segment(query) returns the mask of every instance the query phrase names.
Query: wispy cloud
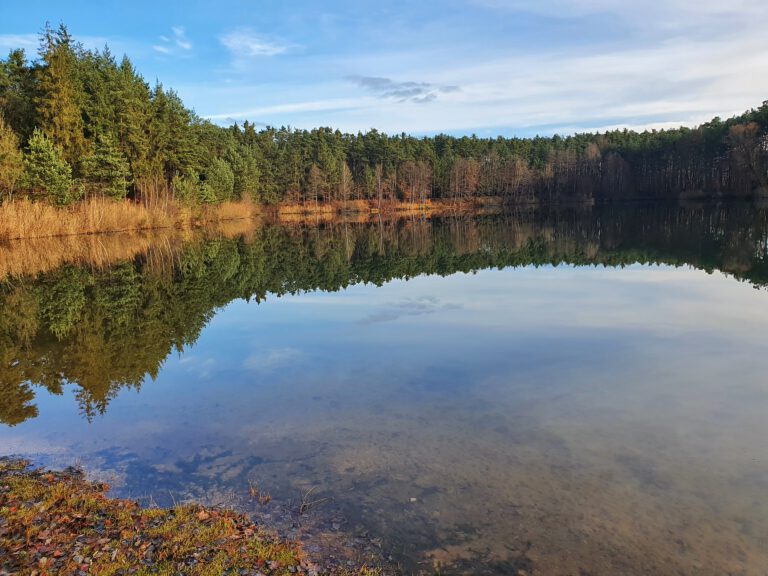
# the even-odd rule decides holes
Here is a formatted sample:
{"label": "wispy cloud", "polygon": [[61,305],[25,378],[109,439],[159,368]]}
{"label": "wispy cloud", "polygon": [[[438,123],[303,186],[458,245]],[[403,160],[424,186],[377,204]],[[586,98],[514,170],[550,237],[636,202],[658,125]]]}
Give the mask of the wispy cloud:
{"label": "wispy cloud", "polygon": [[269,349],[254,353],[246,358],[243,365],[246,369],[261,373],[267,373],[287,366],[297,361],[303,356],[302,352],[294,348],[277,348],[275,349]]}
{"label": "wispy cloud", "polygon": [[[20,48],[25,50],[28,57],[34,57],[40,44],[40,35],[32,33],[26,33],[24,34],[0,34],[0,51],[5,52]],[[107,38],[99,36],[83,36],[77,35],[75,40],[88,49],[102,49],[108,42]],[[0,57],[5,57],[5,54],[0,54]]]}
{"label": "wispy cloud", "polygon": [[367,100],[342,98],[325,100],[298,102],[266,106],[233,112],[205,115],[206,119],[214,121],[219,120],[229,121],[242,120],[281,114],[302,114],[310,112],[324,112],[344,110],[362,109],[373,103],[372,99]]}
{"label": "wispy cloud", "polygon": [[282,54],[288,50],[288,46],[282,43],[269,40],[249,29],[241,28],[223,35],[219,39],[222,45],[230,51],[235,59],[245,59],[257,57],[267,57]]}
{"label": "wispy cloud", "polygon": [[435,85],[427,82],[407,81],[397,81],[384,77],[354,75],[347,77],[350,81],[381,98],[392,99],[401,102],[427,103],[436,100],[439,94],[446,94],[460,91],[460,87],[453,85]]}
{"label": "wispy cloud", "polygon": [[172,29],[176,46],[183,50],[191,50],[193,46],[186,36],[184,27],[179,26],[173,26]]}
{"label": "wispy cloud", "polygon": [[200,378],[205,379],[209,378],[217,364],[217,360],[213,357],[201,358],[188,353],[182,357],[178,362],[179,366],[183,367],[184,370]]}
{"label": "wispy cloud", "polygon": [[473,4],[510,11],[526,11],[562,17],[608,13],[626,17],[642,14],[644,20],[650,20],[662,14],[676,15],[680,18],[691,18],[698,19],[714,16],[728,15],[737,12],[747,15],[765,12],[764,3],[754,0],[732,0],[726,3],[721,0],[699,0],[694,3],[689,0],[549,0],[545,2],[538,0],[473,0]]}
{"label": "wispy cloud", "polygon": [[164,55],[169,55],[178,54],[191,51],[193,49],[193,45],[186,35],[185,27],[179,26],[174,26],[171,28],[172,34],[170,37],[165,35],[158,36],[161,42],[152,46],[153,50]]}
{"label": "wispy cloud", "polygon": [[384,306],[378,311],[371,314],[362,319],[359,323],[367,325],[393,321],[403,317],[410,317],[431,314],[443,311],[454,310],[460,308],[460,305],[453,303],[442,303],[438,298],[430,296],[425,296],[417,298],[407,298],[399,302],[395,302]]}
{"label": "wispy cloud", "polygon": [[[234,24],[218,40],[222,51],[231,56],[228,67],[217,70],[232,83],[199,84],[187,91],[196,108],[213,120],[258,119],[275,126],[288,125],[304,128],[327,124],[351,132],[374,128],[391,133],[429,134],[438,132],[519,135],[563,133],[619,127],[652,128],[699,124],[717,115],[725,117],[760,104],[768,96],[768,45],[765,41],[768,4],[765,0],[546,0],[458,0],[451,11],[436,14],[420,4],[400,20],[351,14],[328,29],[318,26],[316,14],[291,24],[290,36],[304,39],[300,51],[278,37],[261,34],[288,29],[251,21]],[[482,43],[477,42],[478,34],[487,34]],[[399,13],[394,5],[388,11]]]}
{"label": "wispy cloud", "polygon": [[0,34],[0,49],[7,50],[22,48],[26,50],[37,48],[39,43],[38,36],[34,34]]}

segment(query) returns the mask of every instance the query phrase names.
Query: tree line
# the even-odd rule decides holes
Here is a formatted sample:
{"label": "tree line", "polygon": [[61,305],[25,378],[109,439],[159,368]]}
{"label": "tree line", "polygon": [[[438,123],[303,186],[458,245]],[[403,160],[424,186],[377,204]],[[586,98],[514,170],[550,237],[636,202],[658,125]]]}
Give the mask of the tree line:
{"label": "tree line", "polygon": [[511,203],[634,197],[663,198],[736,195],[747,196],[768,191],[768,103],[728,120],[715,119],[696,128],[638,132],[624,130],[566,136],[488,139],[442,135],[419,138],[404,134],[389,136],[374,130],[349,135],[327,127],[310,130],[268,127],[259,130],[250,122],[223,128],[199,117],[185,106],[175,91],[147,83],[126,56],[118,59],[108,49],[88,50],[73,39],[64,24],[55,29],[47,25],[41,35],[37,58],[32,59],[21,49],[12,50],[0,64],[0,191],[6,201],[18,196],[65,205],[93,195],[128,198],[151,205],[171,200],[198,205],[247,198],[263,203],[365,200],[422,202],[429,198],[467,200],[481,196],[500,196]]}
{"label": "tree line", "polygon": [[480,218],[453,218],[309,227],[268,225],[255,230],[252,237],[199,239],[174,252],[161,246],[102,270],[72,264],[34,276],[0,283],[0,422],[13,425],[36,416],[35,386],[60,395],[66,383],[77,384],[77,397],[83,417],[91,418],[107,409],[110,401],[124,388],[137,388],[158,374],[167,355],[193,344],[217,310],[237,298],[262,302],[269,297],[314,290],[335,291],[357,283],[381,284],[395,278],[411,278],[422,274],[445,275],[491,268],[557,264],[622,266],[639,262],[690,265],[709,271],[722,270],[757,287],[768,287],[768,212],[742,204],[690,209],[658,203],[641,208],[618,205],[593,208],[537,209]]}

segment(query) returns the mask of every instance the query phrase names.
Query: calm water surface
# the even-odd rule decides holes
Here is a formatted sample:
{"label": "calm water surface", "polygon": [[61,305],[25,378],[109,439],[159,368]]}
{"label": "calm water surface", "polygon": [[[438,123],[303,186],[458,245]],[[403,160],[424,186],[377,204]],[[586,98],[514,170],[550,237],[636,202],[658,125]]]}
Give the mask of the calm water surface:
{"label": "calm water surface", "polygon": [[408,571],[428,570],[569,575],[657,574],[768,575],[768,266],[766,213],[751,206],[644,207],[549,211],[465,219],[285,227],[265,225],[243,237],[199,240],[170,253],[148,251],[105,268],[66,266],[25,278],[6,278],[1,293],[0,453],[25,455],[49,465],[83,464],[92,474],[111,475],[118,495],[211,499],[223,493],[245,494],[251,482],[269,490],[276,501],[288,502],[311,487],[326,500],[316,513],[343,514],[343,530],[369,534]]}

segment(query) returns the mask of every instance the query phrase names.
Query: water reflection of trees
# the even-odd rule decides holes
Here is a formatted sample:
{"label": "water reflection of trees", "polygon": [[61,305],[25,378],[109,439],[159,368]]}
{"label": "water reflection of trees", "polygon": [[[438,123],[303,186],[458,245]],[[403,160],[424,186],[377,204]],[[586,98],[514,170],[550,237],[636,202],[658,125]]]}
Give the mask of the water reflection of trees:
{"label": "water reflection of trees", "polygon": [[0,290],[0,421],[13,426],[37,415],[34,399],[37,386],[59,395],[65,382],[78,385],[76,395],[82,414],[89,419],[103,411],[122,388],[139,388],[148,376],[155,379],[167,355],[194,342],[217,309],[238,298],[264,300],[267,296],[321,289],[331,291],[362,282],[381,284],[391,279],[513,266],[558,264],[623,266],[634,262],[692,266],[709,271],[720,270],[760,287],[768,285],[768,213],[740,204],[722,207],[681,208],[676,206],[607,207],[588,209],[534,210],[479,218],[413,219],[366,224],[338,223],[315,227],[262,225],[246,237],[199,240],[173,250],[150,246],[128,259],[107,267],[62,266],[52,271],[5,282]]}

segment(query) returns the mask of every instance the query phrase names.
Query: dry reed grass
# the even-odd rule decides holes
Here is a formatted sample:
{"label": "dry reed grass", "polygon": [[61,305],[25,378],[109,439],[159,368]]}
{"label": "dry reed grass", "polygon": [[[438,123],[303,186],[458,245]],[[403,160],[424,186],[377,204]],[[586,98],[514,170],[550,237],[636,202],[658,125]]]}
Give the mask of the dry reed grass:
{"label": "dry reed grass", "polygon": [[370,201],[366,200],[350,200],[346,202],[340,203],[339,207],[341,211],[346,212],[352,212],[369,213],[373,205]]}
{"label": "dry reed grass", "polygon": [[185,207],[175,202],[167,202],[162,205],[150,208],[128,201],[115,201],[103,198],[93,198],[63,209],[41,202],[34,202],[24,199],[0,205],[0,241],[28,238],[37,238],[132,231],[178,227],[183,228],[200,225],[206,222],[215,221],[253,218],[258,209],[250,202],[229,202],[215,206],[196,208]]}
{"label": "dry reed grass", "polygon": [[202,212],[202,219],[205,221],[218,221],[252,219],[261,213],[258,206],[249,200],[242,200],[235,202],[226,202],[204,208]]}
{"label": "dry reed grass", "polygon": [[194,209],[171,203],[163,207],[147,208],[142,205],[99,198],[86,201],[69,208],[59,208],[46,204],[22,200],[0,205],[0,281],[12,277],[29,276],[53,270],[65,264],[81,265],[99,269],[121,261],[143,255],[165,261],[167,256],[175,254],[184,242],[214,235],[228,237],[247,236],[253,233],[258,208],[249,202],[231,202],[220,205]]}
{"label": "dry reed grass", "polygon": [[0,247],[0,280],[10,277],[30,276],[49,271],[66,264],[77,264],[101,269],[121,260],[131,259],[148,251],[151,245],[159,239],[142,234],[120,234],[118,235],[105,235],[73,236],[38,238],[11,241]]}
{"label": "dry reed grass", "polygon": [[315,204],[314,202],[308,202],[304,203],[278,203],[277,212],[281,218],[285,216],[294,215],[321,214],[333,214],[337,212],[338,208],[336,204],[328,202]]}
{"label": "dry reed grass", "polygon": [[106,269],[119,262],[140,257],[146,257],[148,265],[155,268],[168,268],[187,244],[203,238],[220,237],[230,238],[243,237],[249,241],[257,228],[253,221],[245,219],[232,219],[208,223],[201,228],[171,229],[148,231],[32,238],[7,241],[0,244],[0,282],[10,278],[27,277],[57,269],[63,265],[70,264],[100,270]]}
{"label": "dry reed grass", "polygon": [[311,213],[307,212],[286,212],[278,211],[277,218],[280,223],[291,224],[299,223],[306,224],[314,224],[322,222],[331,222],[336,221],[337,217],[336,212],[315,212]]}

